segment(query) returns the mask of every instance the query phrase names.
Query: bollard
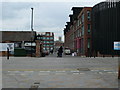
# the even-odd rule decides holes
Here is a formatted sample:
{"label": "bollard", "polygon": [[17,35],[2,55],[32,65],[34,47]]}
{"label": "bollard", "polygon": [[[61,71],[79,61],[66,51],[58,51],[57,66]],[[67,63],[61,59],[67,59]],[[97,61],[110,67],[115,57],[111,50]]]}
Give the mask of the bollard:
{"label": "bollard", "polygon": [[7,58],[9,61],[9,48],[7,48]]}

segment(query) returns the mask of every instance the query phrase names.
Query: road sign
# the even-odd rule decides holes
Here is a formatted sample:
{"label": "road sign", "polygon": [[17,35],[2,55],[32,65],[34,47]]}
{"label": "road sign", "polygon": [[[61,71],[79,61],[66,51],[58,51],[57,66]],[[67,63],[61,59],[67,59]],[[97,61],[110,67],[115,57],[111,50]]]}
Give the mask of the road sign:
{"label": "road sign", "polygon": [[7,48],[9,48],[9,51],[14,51],[14,43],[0,43],[0,51],[7,51]]}
{"label": "road sign", "polygon": [[114,50],[120,50],[120,42],[114,42]]}

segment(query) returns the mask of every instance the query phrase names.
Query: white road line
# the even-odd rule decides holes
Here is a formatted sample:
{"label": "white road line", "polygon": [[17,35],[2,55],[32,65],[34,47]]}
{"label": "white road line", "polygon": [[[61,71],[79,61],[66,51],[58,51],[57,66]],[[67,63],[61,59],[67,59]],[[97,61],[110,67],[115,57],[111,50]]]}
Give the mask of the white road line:
{"label": "white road line", "polygon": [[99,72],[99,74],[104,74],[101,72]]}
{"label": "white road line", "polygon": [[58,72],[67,72],[65,71],[55,71]]}
{"label": "white road line", "polygon": [[76,71],[69,71],[72,72],[80,72],[78,70]]}
{"label": "white road line", "polygon": [[106,72],[109,73],[117,73],[115,72]]}
{"label": "white road line", "polygon": [[41,72],[51,72],[49,71],[38,71]]}
{"label": "white road line", "polygon": [[100,71],[98,70],[90,70],[93,71]]}
{"label": "white road line", "polygon": [[103,70],[106,71],[111,71],[109,70]]}
{"label": "white road line", "polygon": [[10,72],[17,73],[21,71],[7,71]]}
{"label": "white road line", "polygon": [[23,71],[26,73],[33,73],[35,71]]}
{"label": "white road line", "polygon": [[84,73],[79,73],[82,74],[86,74]]}
{"label": "white road line", "polygon": [[57,75],[64,75],[68,73],[66,73],[54,73]]}

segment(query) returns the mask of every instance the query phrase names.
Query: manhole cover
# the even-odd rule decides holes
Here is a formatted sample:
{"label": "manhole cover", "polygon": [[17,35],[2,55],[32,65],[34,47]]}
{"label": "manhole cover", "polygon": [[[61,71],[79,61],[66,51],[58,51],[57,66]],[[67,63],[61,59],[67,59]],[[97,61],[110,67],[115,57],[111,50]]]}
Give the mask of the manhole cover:
{"label": "manhole cover", "polygon": [[77,70],[82,71],[90,71],[90,69],[88,68],[77,68]]}

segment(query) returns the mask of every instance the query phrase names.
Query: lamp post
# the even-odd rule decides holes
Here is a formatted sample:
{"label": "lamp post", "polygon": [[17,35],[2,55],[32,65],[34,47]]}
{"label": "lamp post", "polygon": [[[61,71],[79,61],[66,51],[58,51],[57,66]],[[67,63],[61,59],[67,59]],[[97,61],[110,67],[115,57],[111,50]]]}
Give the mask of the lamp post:
{"label": "lamp post", "polygon": [[32,12],[31,19],[31,58],[32,56],[32,43],[33,31],[33,8],[31,8]]}
{"label": "lamp post", "polygon": [[33,32],[33,8],[31,8],[32,12],[31,19],[31,29]]}

